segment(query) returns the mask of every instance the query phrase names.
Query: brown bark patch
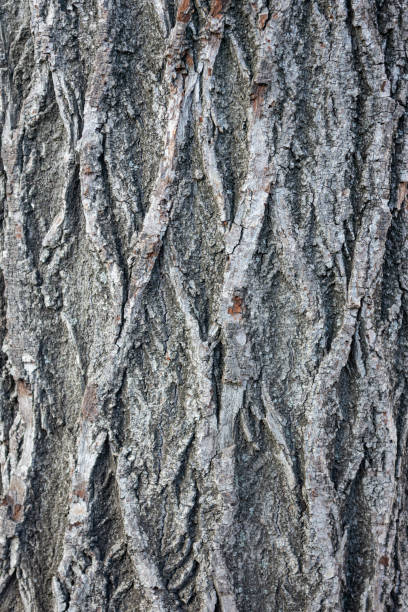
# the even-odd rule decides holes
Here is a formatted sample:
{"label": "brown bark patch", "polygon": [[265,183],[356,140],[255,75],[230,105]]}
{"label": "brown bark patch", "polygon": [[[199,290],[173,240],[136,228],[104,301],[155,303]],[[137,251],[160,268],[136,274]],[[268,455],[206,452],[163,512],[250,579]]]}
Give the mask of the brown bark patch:
{"label": "brown bark patch", "polygon": [[229,0],[214,0],[211,4],[210,14],[212,17],[219,18],[221,17],[223,13],[227,6]]}
{"label": "brown bark patch", "polygon": [[181,0],[181,1],[178,8],[176,17],[176,21],[183,23],[187,23],[189,21],[191,13],[191,7],[190,0]]}
{"label": "brown bark patch", "polygon": [[1,504],[3,506],[11,506],[14,504],[14,500],[13,499],[10,495],[6,494],[3,498]]}
{"label": "brown bark patch", "polygon": [[[154,263],[156,259],[160,252],[161,246],[161,242],[157,241],[151,246],[151,250],[146,254],[146,260],[147,258],[149,264]],[[160,220],[163,220],[165,213],[164,211],[160,211]]]}
{"label": "brown bark patch", "polygon": [[77,496],[77,497],[81,499],[86,500],[87,496],[86,488],[84,484],[81,484],[81,485],[77,487],[73,490],[73,494]]}
{"label": "brown bark patch", "polygon": [[77,521],[69,525],[69,529],[74,529],[72,528],[78,527],[82,525],[82,522],[81,521]]}
{"label": "brown bark patch", "polygon": [[255,87],[251,96],[253,110],[256,117],[260,116],[265,97],[266,85],[262,84],[255,85]]}
{"label": "brown bark patch", "polygon": [[389,565],[389,557],[385,555],[384,555],[379,559],[379,563],[385,567],[388,567]]}
{"label": "brown bark patch", "polygon": [[29,384],[24,382],[23,380],[18,380],[17,385],[17,393],[19,397],[30,397],[31,395],[31,389]]}
{"label": "brown bark patch", "polygon": [[10,517],[13,521],[17,522],[21,521],[23,514],[23,505],[19,503],[15,503],[14,499],[11,495],[7,494],[3,498],[1,502],[1,506],[8,506],[8,512]]}
{"label": "brown bark patch", "polygon": [[408,187],[408,183],[406,182],[402,182],[399,184],[398,191],[397,206],[398,210],[400,209],[407,195]]}
{"label": "brown bark patch", "polygon": [[264,29],[266,23],[268,19],[268,12],[266,11],[261,13],[260,13],[258,17],[258,25],[259,29]]}
{"label": "brown bark patch", "polygon": [[11,512],[11,517],[13,521],[17,522],[21,521],[23,512],[23,506],[20,504],[16,503],[13,507],[12,514]]}
{"label": "brown bark patch", "polygon": [[83,397],[81,411],[83,418],[90,421],[94,421],[98,413],[97,398],[97,387],[94,383],[86,387],[86,389]]}
{"label": "brown bark patch", "polygon": [[233,305],[228,308],[228,314],[233,315],[241,314],[242,313],[242,309],[243,299],[239,296],[234,296],[232,301]]}

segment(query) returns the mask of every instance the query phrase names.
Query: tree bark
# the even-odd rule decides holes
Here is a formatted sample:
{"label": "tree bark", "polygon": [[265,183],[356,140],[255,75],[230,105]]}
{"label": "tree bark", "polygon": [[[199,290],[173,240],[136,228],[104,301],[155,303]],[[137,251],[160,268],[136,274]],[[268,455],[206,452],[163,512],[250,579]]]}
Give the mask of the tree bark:
{"label": "tree bark", "polygon": [[0,170],[1,231],[0,611],[311,611],[408,611],[408,411],[408,279],[407,204],[408,164],[407,73],[408,3],[398,0],[0,0],[1,149]]}

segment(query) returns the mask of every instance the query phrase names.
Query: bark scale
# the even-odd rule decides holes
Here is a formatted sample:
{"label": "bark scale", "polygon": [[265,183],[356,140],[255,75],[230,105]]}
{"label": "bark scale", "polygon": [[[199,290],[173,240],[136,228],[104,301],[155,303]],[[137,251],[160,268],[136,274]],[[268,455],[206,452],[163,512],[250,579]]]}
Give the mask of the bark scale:
{"label": "bark scale", "polygon": [[1,402],[0,611],[156,610],[239,611],[392,611],[408,609],[407,418],[408,323],[407,196],[408,175],[407,74],[408,5],[402,0],[313,0],[179,0],[2,0],[0,5],[1,147],[0,170],[1,228]]}

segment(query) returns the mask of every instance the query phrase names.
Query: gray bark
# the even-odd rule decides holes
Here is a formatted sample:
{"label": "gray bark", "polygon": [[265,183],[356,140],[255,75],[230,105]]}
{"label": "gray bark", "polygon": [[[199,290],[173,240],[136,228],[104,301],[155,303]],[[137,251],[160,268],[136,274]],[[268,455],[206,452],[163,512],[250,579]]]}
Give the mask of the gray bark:
{"label": "gray bark", "polygon": [[0,104],[1,298],[0,611],[30,611],[376,611],[408,610],[408,413],[407,77],[408,3],[403,0],[0,0]]}

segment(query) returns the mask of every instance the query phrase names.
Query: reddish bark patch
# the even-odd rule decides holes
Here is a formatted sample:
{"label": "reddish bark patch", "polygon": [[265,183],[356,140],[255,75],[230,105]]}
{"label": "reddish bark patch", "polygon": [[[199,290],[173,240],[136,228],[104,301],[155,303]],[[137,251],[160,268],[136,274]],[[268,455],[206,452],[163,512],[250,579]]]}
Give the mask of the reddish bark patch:
{"label": "reddish bark patch", "polygon": [[389,565],[389,557],[385,555],[384,555],[379,559],[379,563],[385,567],[388,567]]}
{"label": "reddish bark patch", "polygon": [[213,0],[211,4],[210,15],[215,18],[220,18],[228,4],[229,0]]}
{"label": "reddish bark patch", "polygon": [[259,29],[264,29],[266,23],[268,19],[268,13],[266,12],[262,13],[261,13],[258,18],[258,25]]}
{"label": "reddish bark patch", "polygon": [[234,296],[232,302],[233,300],[233,304],[232,306],[228,308],[228,314],[232,315],[241,314],[242,312],[242,307],[243,301],[241,297],[239,296]]}
{"label": "reddish bark patch", "polygon": [[181,1],[178,8],[176,17],[176,21],[183,23],[187,23],[189,21],[191,12],[191,7],[190,0],[181,0]]}
{"label": "reddish bark patch", "polygon": [[23,506],[20,504],[16,503],[13,507],[12,513],[11,516],[12,520],[16,521],[17,522],[21,520],[22,518],[23,510]]}
{"label": "reddish bark patch", "polygon": [[1,503],[2,506],[11,506],[15,503],[14,502],[13,498],[9,495],[8,494],[4,496]]}
{"label": "reddish bark patch", "polygon": [[98,413],[97,398],[97,386],[94,384],[90,384],[92,385],[87,386],[83,397],[81,411],[83,418],[90,421],[94,421]]}
{"label": "reddish bark patch", "polygon": [[14,500],[12,496],[7,494],[4,497],[1,502],[1,506],[7,506],[10,518],[14,521],[17,522],[21,521],[23,513],[23,506],[18,503],[14,503]]}
{"label": "reddish bark patch", "polygon": [[73,490],[73,494],[77,496],[79,498],[85,500],[87,497],[87,493],[84,485],[81,485]]}

